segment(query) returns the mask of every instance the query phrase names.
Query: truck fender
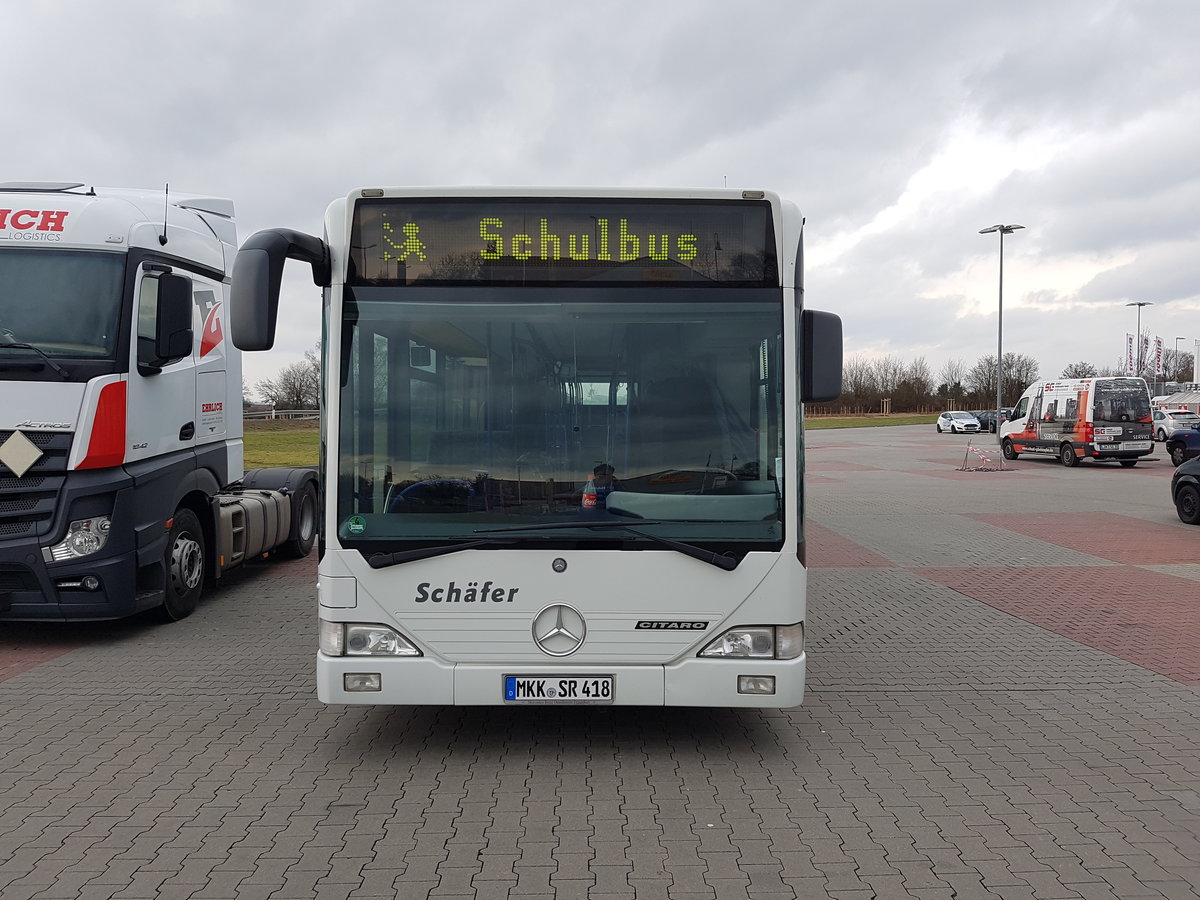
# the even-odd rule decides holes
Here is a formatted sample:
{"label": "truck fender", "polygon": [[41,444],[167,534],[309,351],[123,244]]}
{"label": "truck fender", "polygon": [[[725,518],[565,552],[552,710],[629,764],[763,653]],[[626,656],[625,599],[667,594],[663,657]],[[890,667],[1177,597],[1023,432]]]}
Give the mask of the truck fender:
{"label": "truck fender", "polygon": [[139,529],[136,537],[137,543],[138,565],[142,566],[154,563],[161,559],[168,533],[163,524],[174,515],[175,511],[184,506],[193,509],[200,519],[206,541],[211,547],[215,536],[212,513],[209,507],[209,499],[218,492],[220,486],[214,474],[209,469],[194,469],[185,473],[168,496],[172,502],[161,507],[155,504],[154,516],[149,524]]}

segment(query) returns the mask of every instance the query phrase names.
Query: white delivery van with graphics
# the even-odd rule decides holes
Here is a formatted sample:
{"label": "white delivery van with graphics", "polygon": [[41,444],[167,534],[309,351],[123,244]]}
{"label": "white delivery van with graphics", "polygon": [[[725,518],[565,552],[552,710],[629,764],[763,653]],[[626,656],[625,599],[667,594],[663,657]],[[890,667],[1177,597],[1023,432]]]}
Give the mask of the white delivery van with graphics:
{"label": "white delivery van with graphics", "polygon": [[1014,460],[1022,453],[1038,453],[1056,456],[1066,467],[1076,466],[1081,459],[1114,460],[1129,468],[1153,450],[1152,415],[1147,383],[1140,377],[1098,377],[1036,382],[1025,391],[1008,421],[1001,426],[1003,452],[1006,459]]}

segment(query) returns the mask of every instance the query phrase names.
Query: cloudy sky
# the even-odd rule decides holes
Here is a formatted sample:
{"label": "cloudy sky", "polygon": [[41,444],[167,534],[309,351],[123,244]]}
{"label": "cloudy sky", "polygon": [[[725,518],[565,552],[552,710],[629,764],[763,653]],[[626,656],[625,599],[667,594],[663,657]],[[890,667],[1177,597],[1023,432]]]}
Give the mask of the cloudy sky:
{"label": "cloudy sky", "polygon": [[[0,180],[76,180],[98,185],[156,187],[234,198],[242,240],[261,227],[284,226],[319,234],[327,202],[357,187],[387,185],[509,185],[722,186],[775,190],[799,204],[807,219],[807,304],[843,316],[847,354],[926,360],[935,375],[948,360],[974,361],[996,349],[998,238],[977,231],[1000,222],[1027,226],[1004,241],[1004,349],[1033,356],[1047,378],[1077,360],[1115,367],[1143,299],[1142,329],[1188,351],[1200,334],[1200,9],[1194,0],[968,3],[953,0],[894,2],[609,0],[605,2],[405,2],[394,0],[68,3],[0,1],[5,50]],[[250,384],[299,359],[319,336],[319,296],[296,264],[287,282],[277,348],[245,363]]]}

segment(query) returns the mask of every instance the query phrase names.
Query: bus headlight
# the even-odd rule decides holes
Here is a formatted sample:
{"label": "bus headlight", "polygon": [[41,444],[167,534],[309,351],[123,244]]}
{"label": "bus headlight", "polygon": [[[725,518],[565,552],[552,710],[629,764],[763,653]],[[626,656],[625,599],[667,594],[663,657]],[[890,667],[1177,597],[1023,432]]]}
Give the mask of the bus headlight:
{"label": "bus headlight", "polygon": [[66,537],[60,543],[43,549],[43,557],[46,562],[60,562],[83,557],[96,553],[105,546],[110,531],[111,523],[107,515],[84,519],[74,520],[69,523]]}
{"label": "bus headlight", "polygon": [[709,643],[700,653],[700,657],[774,659],[775,655],[775,630],[773,626],[752,626],[732,629],[727,631]]}
{"label": "bus headlight", "polygon": [[410,641],[393,629],[384,625],[333,622],[320,620],[319,647],[321,652],[330,656],[396,656],[417,657],[422,655],[420,650]]}
{"label": "bus headlight", "polygon": [[709,658],[772,659],[788,660],[798,658],[804,651],[804,623],[800,622],[792,625],[782,626],[752,626],[729,629],[712,641],[700,652],[699,656]]}

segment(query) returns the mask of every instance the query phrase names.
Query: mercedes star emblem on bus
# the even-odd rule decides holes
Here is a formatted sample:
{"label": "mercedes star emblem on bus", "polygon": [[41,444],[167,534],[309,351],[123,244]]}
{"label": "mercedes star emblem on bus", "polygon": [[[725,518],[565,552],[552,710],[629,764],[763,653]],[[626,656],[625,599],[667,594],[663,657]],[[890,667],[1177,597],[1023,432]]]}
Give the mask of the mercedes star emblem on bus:
{"label": "mercedes star emblem on bus", "polygon": [[573,607],[563,604],[556,604],[547,607],[537,614],[533,620],[532,631],[534,641],[541,650],[548,655],[556,657],[565,657],[577,651],[584,641],[587,629],[583,616]]}

